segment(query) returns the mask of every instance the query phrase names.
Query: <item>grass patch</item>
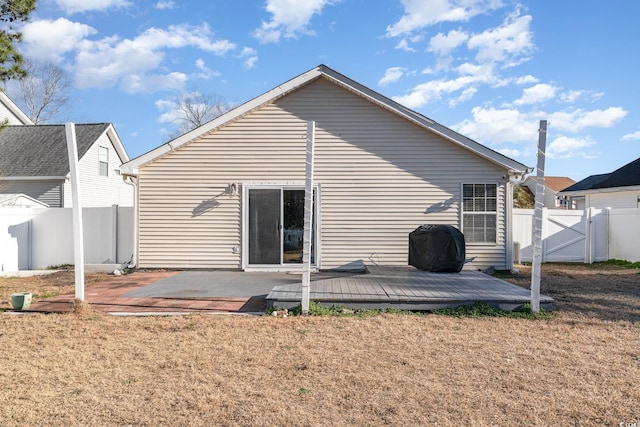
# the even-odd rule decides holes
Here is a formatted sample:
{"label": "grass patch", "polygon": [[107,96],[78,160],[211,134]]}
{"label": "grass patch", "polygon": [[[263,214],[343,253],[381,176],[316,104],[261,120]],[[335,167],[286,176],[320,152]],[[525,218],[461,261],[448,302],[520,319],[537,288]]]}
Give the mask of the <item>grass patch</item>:
{"label": "grass patch", "polygon": [[61,264],[57,265],[50,265],[46,267],[46,270],[69,270],[73,269],[74,266],[71,264]]}
{"label": "grass patch", "polygon": [[489,306],[489,304],[478,302],[470,306],[461,306],[453,308],[446,308],[433,310],[432,313],[439,315],[442,315],[458,317],[501,317],[506,318],[533,319],[546,319],[552,317],[551,313],[541,309],[539,313],[533,312],[529,304],[523,304],[523,306],[515,310],[511,311]]}
{"label": "grass patch", "polygon": [[611,259],[606,261],[598,262],[593,263],[592,266],[598,268],[603,267],[616,266],[628,269],[640,269],[640,262],[632,262],[624,260],[615,259]]}
{"label": "grass patch", "polygon": [[[384,314],[400,314],[415,315],[420,313],[405,311],[392,308],[382,309],[354,309],[342,306],[337,306],[327,307],[314,300],[310,300],[308,316],[324,316],[347,317],[366,317]],[[301,304],[287,311],[289,316],[303,316]],[[271,315],[275,311],[280,311],[280,308],[269,308],[265,313],[266,316]]]}

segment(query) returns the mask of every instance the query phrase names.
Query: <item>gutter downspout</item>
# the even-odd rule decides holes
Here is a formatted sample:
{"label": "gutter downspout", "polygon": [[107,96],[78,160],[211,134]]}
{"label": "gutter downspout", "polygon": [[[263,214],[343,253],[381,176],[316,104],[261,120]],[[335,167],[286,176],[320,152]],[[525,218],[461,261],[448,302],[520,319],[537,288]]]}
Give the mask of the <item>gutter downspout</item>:
{"label": "gutter downspout", "polygon": [[124,183],[133,187],[134,191],[133,206],[133,250],[132,259],[126,267],[130,269],[137,267],[138,250],[137,252],[138,244],[138,224],[137,220],[138,200],[138,193],[137,176],[131,175],[122,175]]}
{"label": "gutter downspout", "polygon": [[510,271],[514,271],[514,257],[513,224],[513,189],[515,185],[519,185],[523,183],[527,175],[533,171],[533,168],[527,168],[526,172],[508,171],[508,178],[506,182],[507,190],[506,189],[508,202],[506,208],[506,220],[509,222],[506,233],[506,266]]}

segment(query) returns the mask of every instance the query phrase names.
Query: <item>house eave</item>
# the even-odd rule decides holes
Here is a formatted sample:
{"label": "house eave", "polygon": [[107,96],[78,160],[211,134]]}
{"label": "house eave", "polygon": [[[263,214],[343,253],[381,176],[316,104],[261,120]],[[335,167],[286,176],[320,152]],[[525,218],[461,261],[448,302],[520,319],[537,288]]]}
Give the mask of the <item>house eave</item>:
{"label": "house eave", "polygon": [[65,176],[1,176],[0,181],[63,181],[67,179]]}
{"label": "house eave", "polygon": [[561,196],[571,197],[582,196],[593,194],[612,193],[622,191],[640,191],[640,185],[635,185],[633,186],[629,186],[613,187],[594,189],[582,190],[568,191],[564,191],[558,192],[558,195]]}

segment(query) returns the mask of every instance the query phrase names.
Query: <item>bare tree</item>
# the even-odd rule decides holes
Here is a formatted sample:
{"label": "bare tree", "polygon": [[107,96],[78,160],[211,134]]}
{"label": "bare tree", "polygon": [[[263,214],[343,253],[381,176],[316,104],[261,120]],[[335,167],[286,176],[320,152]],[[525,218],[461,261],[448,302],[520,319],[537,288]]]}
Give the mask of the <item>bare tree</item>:
{"label": "bare tree", "polygon": [[25,112],[35,124],[47,123],[58,116],[65,108],[69,100],[67,92],[72,83],[71,79],[66,71],[52,62],[36,62],[29,60],[24,60],[23,67],[28,74],[24,77],[19,79],[13,89],[16,93],[14,97],[17,103],[24,108]]}
{"label": "bare tree", "polygon": [[216,94],[204,94],[196,91],[190,93],[181,95],[176,99],[174,107],[175,119],[172,121],[178,124],[178,128],[175,132],[171,134],[169,139],[173,139],[198,127],[214,119],[230,110],[234,106],[229,103],[223,97]]}

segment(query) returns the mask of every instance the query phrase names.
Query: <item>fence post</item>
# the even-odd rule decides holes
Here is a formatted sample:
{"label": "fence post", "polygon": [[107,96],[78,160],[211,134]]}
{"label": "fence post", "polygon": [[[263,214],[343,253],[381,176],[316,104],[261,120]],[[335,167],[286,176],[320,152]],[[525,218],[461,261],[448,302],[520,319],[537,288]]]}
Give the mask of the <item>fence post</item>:
{"label": "fence post", "polygon": [[542,247],[541,262],[543,263],[547,262],[548,254],[547,255],[548,245],[548,240],[547,242],[549,232],[549,228],[548,224],[549,220],[549,215],[548,208],[544,207],[542,209],[541,236],[542,236]]}
{"label": "fence post", "polygon": [[111,207],[111,225],[110,229],[111,233],[110,239],[111,243],[111,251],[110,255],[113,263],[117,263],[117,241],[118,225],[117,221],[118,209],[118,205],[114,203]]}

